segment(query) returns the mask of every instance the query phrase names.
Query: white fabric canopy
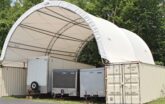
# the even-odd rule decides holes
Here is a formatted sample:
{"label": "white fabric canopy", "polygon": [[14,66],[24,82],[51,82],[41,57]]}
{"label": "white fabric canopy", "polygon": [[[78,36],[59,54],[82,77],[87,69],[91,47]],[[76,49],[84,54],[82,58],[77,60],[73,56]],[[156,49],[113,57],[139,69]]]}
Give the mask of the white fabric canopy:
{"label": "white fabric canopy", "polygon": [[119,28],[119,27],[112,23],[103,19],[93,16],[84,11],[78,7],[72,4],[62,1],[48,1],[39,4],[33,7],[26,12],[18,19],[9,32],[4,45],[1,56],[0,61],[21,62],[27,62],[27,59],[40,56],[50,56],[56,58],[74,61],[77,61],[77,58],[83,48],[87,43],[89,41],[94,37],[97,43],[99,52],[102,58],[107,59],[110,63],[118,62],[122,62],[139,61],[147,63],[154,64],[153,58],[151,52],[145,42],[139,37],[135,34],[127,30]]}

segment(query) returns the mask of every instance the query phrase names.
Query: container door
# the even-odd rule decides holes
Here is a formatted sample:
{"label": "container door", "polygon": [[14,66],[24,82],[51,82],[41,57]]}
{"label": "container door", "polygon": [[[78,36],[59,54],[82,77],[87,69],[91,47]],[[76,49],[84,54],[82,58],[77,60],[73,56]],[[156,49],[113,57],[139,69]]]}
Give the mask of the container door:
{"label": "container door", "polygon": [[123,80],[124,78],[123,82],[123,86],[124,94],[123,93],[124,104],[140,104],[140,85],[139,70],[139,64],[126,64],[128,65],[123,65]]}
{"label": "container door", "polygon": [[105,67],[106,71],[106,88],[107,86],[106,95],[107,95],[106,98],[107,104],[140,104],[140,100],[139,79],[139,71],[138,64],[120,64],[122,65],[117,64],[119,65],[115,65],[107,66]]}
{"label": "container door", "polygon": [[106,80],[107,78],[106,82],[107,86],[106,84],[107,88],[106,89],[106,94],[107,100],[106,98],[107,104],[123,104],[124,101],[122,100],[124,100],[122,96],[123,96],[123,91],[122,87],[124,87],[120,85],[122,85],[122,80],[123,80],[121,67],[123,66],[120,65],[111,65],[113,66],[108,66],[104,69],[106,69],[106,78],[107,76]]}

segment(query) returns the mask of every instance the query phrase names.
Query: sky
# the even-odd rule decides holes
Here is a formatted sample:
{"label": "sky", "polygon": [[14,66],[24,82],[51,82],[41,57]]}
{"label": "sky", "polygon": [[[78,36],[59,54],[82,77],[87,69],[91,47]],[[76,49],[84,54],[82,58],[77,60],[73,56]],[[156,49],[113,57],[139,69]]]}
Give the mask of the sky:
{"label": "sky", "polygon": [[22,3],[20,2],[24,0],[11,0],[11,4],[9,5],[14,6],[15,6],[15,3],[18,2],[22,5],[20,6],[24,6],[21,4]]}

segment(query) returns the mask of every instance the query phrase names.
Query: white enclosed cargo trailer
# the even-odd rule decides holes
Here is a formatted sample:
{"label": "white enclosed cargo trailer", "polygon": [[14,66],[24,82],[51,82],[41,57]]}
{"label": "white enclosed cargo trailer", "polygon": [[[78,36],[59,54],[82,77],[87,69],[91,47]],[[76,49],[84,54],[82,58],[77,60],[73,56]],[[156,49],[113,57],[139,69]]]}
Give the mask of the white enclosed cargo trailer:
{"label": "white enclosed cargo trailer", "polygon": [[53,76],[52,85],[53,83],[52,89],[52,93],[54,96],[59,95],[75,96],[78,96],[78,92],[77,94],[79,88],[78,87],[78,79],[79,81],[78,77],[79,79],[78,74],[78,70],[74,69],[75,70],[71,69],[57,69],[53,70]]}
{"label": "white enclosed cargo trailer", "polygon": [[41,92],[39,93],[47,93],[51,90],[49,89],[50,85],[48,83],[48,71],[49,73],[48,68],[49,70],[48,66],[49,62],[48,64],[49,61],[48,58],[44,57],[42,58],[38,58],[30,59],[28,62],[27,78],[27,89],[28,91],[32,90],[36,90]]}
{"label": "white enclosed cargo trailer", "polygon": [[106,72],[105,76],[106,82],[106,104],[142,104],[165,96],[165,68],[160,66],[153,65],[141,63],[124,63],[120,64],[112,64],[105,67],[105,72]]}
{"label": "white enclosed cargo trailer", "polygon": [[101,97],[105,97],[105,90],[104,75],[104,68],[94,68],[90,69],[80,69],[80,97],[84,97],[87,96],[92,97],[96,96]]}
{"label": "white enclosed cargo trailer", "polygon": [[[89,65],[76,62],[69,61],[55,58],[50,58],[52,57],[43,56],[45,57],[42,57],[31,59],[28,60],[28,64],[27,79],[27,90],[36,90],[40,92],[41,93],[48,93],[52,91],[52,73],[54,69],[76,69],[89,68],[93,68],[94,66]],[[64,83],[63,81],[62,83]]]}

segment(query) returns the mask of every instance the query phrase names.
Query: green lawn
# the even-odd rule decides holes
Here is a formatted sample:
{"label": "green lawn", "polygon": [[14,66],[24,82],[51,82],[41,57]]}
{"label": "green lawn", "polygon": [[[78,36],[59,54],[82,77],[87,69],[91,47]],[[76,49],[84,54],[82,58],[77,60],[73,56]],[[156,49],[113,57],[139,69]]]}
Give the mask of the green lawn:
{"label": "green lawn", "polygon": [[[52,100],[52,99],[33,99],[33,101],[37,101],[37,102],[52,102],[53,103],[53,102],[56,102],[60,104],[88,104],[85,101],[68,101],[68,100],[61,100],[61,99]],[[157,100],[145,104],[165,104],[165,98],[161,98]],[[98,102],[96,103],[96,102],[95,103],[90,103],[90,104],[101,104],[101,103]],[[103,103],[102,104],[103,104]]]}
{"label": "green lawn", "polygon": [[[58,99],[60,98],[54,99],[46,99],[37,98],[33,99],[28,99],[28,100],[36,102],[43,102],[50,103],[55,104],[53,103],[62,104],[105,104],[105,103],[98,101],[91,101],[89,102],[88,100],[88,102],[82,99],[77,99],[73,100],[67,99]],[[9,97],[3,97],[6,99],[20,99],[24,100],[27,98],[23,98]]]}
{"label": "green lawn", "polygon": [[86,102],[85,100],[70,100],[56,99],[34,99],[31,101],[42,102],[47,102],[51,103],[64,104],[104,104],[106,103],[96,101],[94,102],[92,101],[88,102],[90,101]]}
{"label": "green lawn", "polygon": [[72,101],[59,99],[33,99],[33,101],[38,102],[46,102],[51,103],[64,104],[86,104],[84,102],[80,101]]}
{"label": "green lawn", "polygon": [[[52,103],[63,104],[103,104],[105,103],[97,102],[92,102],[88,103],[90,102],[87,103],[85,100],[71,100],[57,99],[31,99],[32,101],[37,102],[45,102],[50,103],[54,104]],[[147,103],[145,104],[165,104],[165,98],[160,98],[160,99]],[[9,99],[11,98],[12,99],[24,99],[26,98],[22,98],[8,97],[4,97]]]}
{"label": "green lawn", "polygon": [[147,103],[145,104],[165,104],[165,98],[160,98],[160,99]]}

